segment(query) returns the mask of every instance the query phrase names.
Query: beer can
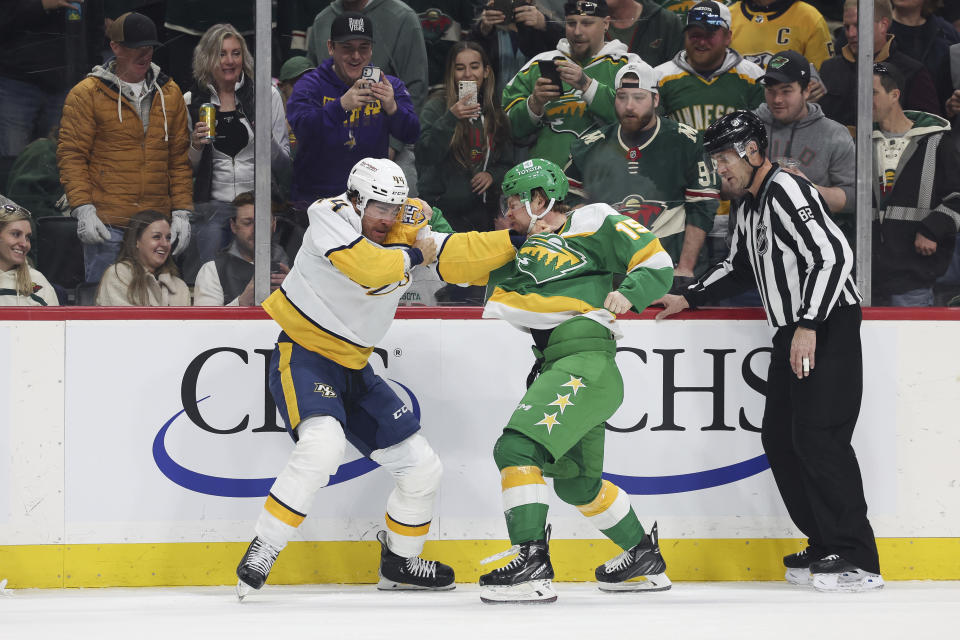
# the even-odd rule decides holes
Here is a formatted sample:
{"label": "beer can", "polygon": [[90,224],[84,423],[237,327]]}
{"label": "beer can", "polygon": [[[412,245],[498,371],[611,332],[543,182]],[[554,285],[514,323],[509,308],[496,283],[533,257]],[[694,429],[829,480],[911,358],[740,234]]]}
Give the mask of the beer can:
{"label": "beer can", "polygon": [[216,115],[216,105],[211,103],[203,103],[199,109],[199,116],[202,122],[205,122],[209,128],[206,139],[211,140],[215,139]]}

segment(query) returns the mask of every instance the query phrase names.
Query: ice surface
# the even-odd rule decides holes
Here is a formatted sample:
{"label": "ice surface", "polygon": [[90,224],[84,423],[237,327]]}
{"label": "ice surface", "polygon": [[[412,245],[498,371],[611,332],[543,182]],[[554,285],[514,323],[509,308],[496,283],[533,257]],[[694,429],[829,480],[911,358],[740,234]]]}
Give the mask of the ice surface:
{"label": "ice surface", "polygon": [[941,638],[956,637],[960,626],[960,582],[891,582],[881,591],[856,594],[825,594],[783,583],[676,583],[671,591],[660,593],[602,593],[592,584],[555,583],[559,601],[551,605],[482,605],[477,586],[460,584],[451,592],[378,592],[373,585],[266,586],[239,604],[233,587],[18,590],[0,598],[0,639],[62,639],[185,640],[219,638],[265,640],[284,638],[496,640],[619,639],[760,639]]}

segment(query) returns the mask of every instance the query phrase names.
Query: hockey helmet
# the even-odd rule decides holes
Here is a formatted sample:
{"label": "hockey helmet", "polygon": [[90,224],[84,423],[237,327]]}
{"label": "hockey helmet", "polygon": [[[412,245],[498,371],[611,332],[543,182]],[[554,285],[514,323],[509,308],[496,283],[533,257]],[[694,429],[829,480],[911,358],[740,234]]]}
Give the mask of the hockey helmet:
{"label": "hockey helmet", "polygon": [[765,154],[768,143],[766,128],[762,120],[755,114],[749,111],[738,110],[723,116],[714,122],[706,129],[703,139],[704,149],[707,154],[713,154],[728,149],[734,149],[742,159],[746,155],[746,144],[752,140],[756,143],[761,154]]}
{"label": "hockey helmet", "polygon": [[515,166],[506,173],[502,183],[502,192],[505,197],[518,196],[522,202],[527,203],[531,202],[533,189],[542,188],[548,197],[557,201],[561,201],[566,197],[569,186],[568,180],[560,167],[551,161],[545,159],[533,158]]}
{"label": "hockey helmet", "polygon": [[402,205],[406,200],[409,190],[405,175],[400,167],[391,160],[384,158],[364,158],[355,164],[351,170],[347,180],[347,196],[356,198],[361,218],[368,204],[372,200],[389,204]]}

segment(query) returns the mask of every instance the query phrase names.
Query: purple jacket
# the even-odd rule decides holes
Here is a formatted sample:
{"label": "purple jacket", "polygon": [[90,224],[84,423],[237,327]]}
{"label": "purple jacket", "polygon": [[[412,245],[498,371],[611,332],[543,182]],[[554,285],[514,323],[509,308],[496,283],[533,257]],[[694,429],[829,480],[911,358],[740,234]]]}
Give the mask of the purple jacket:
{"label": "purple jacket", "polygon": [[287,118],[297,139],[297,150],[294,158],[291,194],[291,201],[310,203],[319,198],[339,195],[345,191],[348,174],[353,165],[364,157],[387,157],[390,135],[407,144],[416,142],[421,128],[410,96],[403,82],[394,76],[385,76],[393,87],[398,110],[389,117],[377,102],[349,113],[342,108],[339,98],[350,88],[333,72],[333,59],[329,59],[300,78],[287,104]]}

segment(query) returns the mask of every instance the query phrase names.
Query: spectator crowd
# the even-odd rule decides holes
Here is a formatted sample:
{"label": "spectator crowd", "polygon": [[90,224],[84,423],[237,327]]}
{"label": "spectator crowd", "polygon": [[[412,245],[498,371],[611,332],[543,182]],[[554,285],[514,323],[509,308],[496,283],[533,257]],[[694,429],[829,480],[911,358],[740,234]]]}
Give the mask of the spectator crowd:
{"label": "spectator crowd", "polygon": [[[255,77],[253,4],[223,0],[14,0],[0,18],[0,193],[0,305],[84,304],[170,306],[253,305],[254,219],[271,216],[271,288],[280,287],[300,248],[312,202],[344,193],[350,169],[362,158],[390,158],[403,169],[412,197],[423,198],[456,232],[507,228],[501,186],[506,170],[529,158],[549,159],[567,173],[574,203],[605,202],[656,233],[674,264],[674,291],[728,256],[733,228],[731,197],[702,147],[705,128],[738,108],[754,111],[766,126],[772,166],[808,180],[851,245],[855,245],[855,154],[857,50],[861,36],[873,42],[873,246],[853,248],[872,251],[874,304],[897,306],[960,305],[960,9],[939,0],[873,0],[873,33],[858,33],[858,0],[408,0],[288,0],[274,3],[270,78]],[[271,211],[255,211],[256,83],[269,83]],[[415,303],[478,304],[483,290],[419,282]],[[758,305],[754,290],[723,301],[730,305]]]}

